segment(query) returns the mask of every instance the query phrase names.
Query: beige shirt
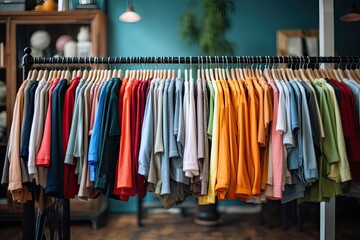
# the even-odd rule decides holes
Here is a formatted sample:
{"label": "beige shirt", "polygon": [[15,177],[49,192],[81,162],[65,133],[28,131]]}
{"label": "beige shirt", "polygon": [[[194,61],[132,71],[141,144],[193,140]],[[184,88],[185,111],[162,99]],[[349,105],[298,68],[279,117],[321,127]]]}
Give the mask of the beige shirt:
{"label": "beige shirt", "polygon": [[14,107],[12,124],[11,131],[11,138],[9,144],[8,159],[9,157],[9,180],[8,189],[11,193],[14,201],[24,202],[27,200],[31,199],[31,195],[26,187],[22,185],[22,179],[20,161],[20,149],[21,133],[22,113],[23,109],[24,97],[23,90],[26,85],[26,81],[24,81],[19,90],[16,99]]}

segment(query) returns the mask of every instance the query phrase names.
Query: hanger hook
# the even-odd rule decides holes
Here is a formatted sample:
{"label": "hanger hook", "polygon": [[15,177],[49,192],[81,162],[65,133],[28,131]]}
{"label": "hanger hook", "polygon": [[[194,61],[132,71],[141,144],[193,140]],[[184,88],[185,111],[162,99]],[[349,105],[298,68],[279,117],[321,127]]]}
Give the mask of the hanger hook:
{"label": "hanger hook", "polygon": [[358,56],[356,56],[358,60],[358,61],[355,67],[358,68],[358,67],[360,63],[360,57]]}

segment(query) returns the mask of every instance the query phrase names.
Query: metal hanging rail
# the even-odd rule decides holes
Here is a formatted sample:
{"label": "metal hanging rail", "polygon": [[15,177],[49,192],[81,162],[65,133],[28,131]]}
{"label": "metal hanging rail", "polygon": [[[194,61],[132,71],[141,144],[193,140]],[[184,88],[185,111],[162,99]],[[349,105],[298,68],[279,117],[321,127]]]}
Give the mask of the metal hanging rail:
{"label": "metal hanging rail", "polygon": [[[34,64],[37,65],[47,64],[52,65],[81,65],[120,64],[191,64],[210,64],[210,66],[220,64],[281,64],[285,63],[296,64],[303,64],[304,66],[308,66],[308,64],[315,64],[326,63],[355,64],[360,64],[360,56],[330,56],[326,57],[308,56],[207,56],[185,57],[181,56],[167,57],[31,57],[31,47],[24,48],[23,64],[23,79],[25,79],[28,73]],[[26,202],[23,207],[23,239],[34,239],[34,223],[35,219],[34,212],[34,200]],[[70,227],[69,200],[64,200],[64,220],[63,235],[64,239],[70,239]]]}

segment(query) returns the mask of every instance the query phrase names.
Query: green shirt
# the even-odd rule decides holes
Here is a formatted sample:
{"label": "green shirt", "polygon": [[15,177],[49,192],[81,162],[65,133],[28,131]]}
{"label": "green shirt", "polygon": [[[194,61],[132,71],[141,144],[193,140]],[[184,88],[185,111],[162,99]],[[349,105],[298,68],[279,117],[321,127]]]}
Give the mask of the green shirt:
{"label": "green shirt", "polygon": [[207,82],[207,88],[209,89],[210,95],[209,100],[210,98],[209,105],[208,121],[207,132],[208,136],[211,141],[212,137],[212,131],[213,125],[214,107],[214,89],[211,83],[212,82]]}

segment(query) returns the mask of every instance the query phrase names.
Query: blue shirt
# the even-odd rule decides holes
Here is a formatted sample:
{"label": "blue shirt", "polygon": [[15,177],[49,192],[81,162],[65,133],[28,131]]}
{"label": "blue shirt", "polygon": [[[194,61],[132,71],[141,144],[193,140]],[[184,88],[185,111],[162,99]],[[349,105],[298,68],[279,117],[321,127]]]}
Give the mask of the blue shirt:
{"label": "blue shirt", "polygon": [[345,84],[350,88],[354,96],[355,103],[358,120],[359,125],[360,127],[360,84],[359,84],[353,80],[344,79]]}
{"label": "blue shirt", "polygon": [[315,152],[312,131],[310,121],[309,111],[307,102],[306,93],[304,88],[300,82],[294,81],[297,83],[301,93],[302,101],[302,121],[301,119],[302,125],[302,137],[303,159],[302,165],[303,175],[304,181],[308,183],[315,182],[318,178],[318,171]]}
{"label": "blue shirt", "polygon": [[169,194],[171,193],[170,184],[170,171],[169,150],[169,130],[168,111],[169,107],[168,100],[168,89],[170,82],[170,80],[166,80],[164,86],[162,103],[163,101],[162,116],[162,124],[163,132],[162,130],[163,140],[163,153],[161,159],[161,171],[162,181],[160,194],[162,195]]}
{"label": "blue shirt", "polygon": [[29,96],[29,103],[26,117],[22,136],[21,143],[20,157],[25,158],[27,159],[29,154],[29,144],[31,129],[33,119],[34,111],[35,105],[34,107],[35,94],[39,81],[35,81],[37,82],[33,83],[30,89]]}
{"label": "blue shirt", "polygon": [[99,147],[100,133],[100,129],[104,108],[104,104],[106,95],[106,91],[108,83],[109,82],[105,82],[102,87],[100,94],[100,96],[96,113],[95,118],[92,134],[90,140],[88,155],[88,161],[90,165],[90,181],[95,181],[95,177],[96,167],[99,156],[99,151],[98,153]]}
{"label": "blue shirt", "polygon": [[287,157],[288,164],[288,168],[291,174],[292,185],[286,184],[283,192],[282,199],[281,198],[282,203],[286,203],[304,196],[305,186],[298,174],[299,162],[302,161],[302,135],[300,130],[301,128],[301,110],[302,109],[301,94],[299,89],[294,80],[286,83],[289,91],[291,108],[290,112],[291,116],[291,121],[290,125],[294,138],[295,146],[292,148],[290,150]]}
{"label": "blue shirt", "polygon": [[142,127],[140,147],[139,154],[139,160],[138,158],[139,164],[138,173],[144,176],[149,176],[150,162],[154,141],[154,120],[153,115],[154,117],[153,108],[153,90],[155,86],[155,80],[152,80],[150,86],[150,88],[148,93],[146,102],[144,115]]}
{"label": "blue shirt", "polygon": [[177,147],[177,141],[174,132],[174,118],[175,104],[174,100],[175,86],[175,80],[171,80],[167,91],[167,95],[168,101],[167,99],[168,108],[168,112],[169,130],[168,134],[169,136],[169,157],[171,158],[176,157],[180,156],[179,155]]}
{"label": "blue shirt", "polygon": [[183,168],[183,153],[185,141],[184,130],[183,107],[183,103],[184,81],[180,78],[176,78],[175,83],[175,101],[173,131],[174,136],[176,140],[177,150],[178,156],[171,159],[171,170],[170,174],[171,178],[177,182],[180,182],[185,184],[189,184],[189,178],[186,177]]}
{"label": "blue shirt", "polygon": [[118,159],[118,155],[113,153],[119,153],[120,139],[120,128],[118,114],[118,105],[119,93],[121,82],[119,78],[115,78],[113,81],[113,85],[109,84],[108,83],[107,90],[111,90],[108,94],[108,103],[106,108],[103,112],[106,114],[105,121],[105,125],[102,125],[103,131],[103,140],[101,144],[99,155],[99,160],[96,175],[95,189],[104,193],[107,189],[107,194],[111,195],[114,188],[115,176],[116,171],[114,171]]}
{"label": "blue shirt", "polygon": [[54,197],[63,198],[64,192],[64,181],[63,183],[64,175],[64,161],[62,141],[62,117],[64,101],[65,94],[68,87],[67,84],[67,80],[63,79],[57,84],[54,90],[52,95],[51,104],[52,104],[51,115],[52,126],[51,133],[51,145],[50,166],[48,170],[47,183],[45,190],[45,193],[49,195]]}

